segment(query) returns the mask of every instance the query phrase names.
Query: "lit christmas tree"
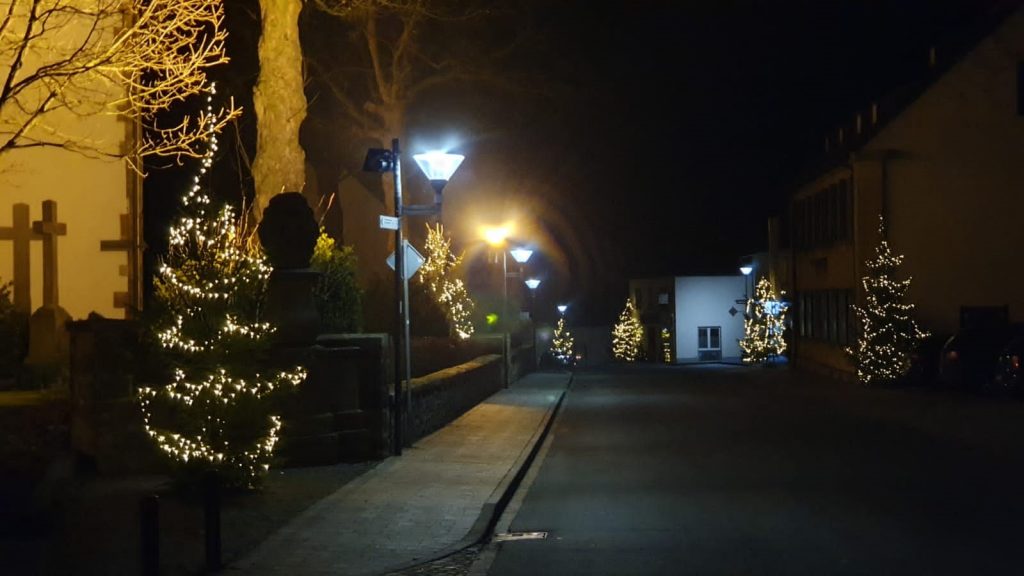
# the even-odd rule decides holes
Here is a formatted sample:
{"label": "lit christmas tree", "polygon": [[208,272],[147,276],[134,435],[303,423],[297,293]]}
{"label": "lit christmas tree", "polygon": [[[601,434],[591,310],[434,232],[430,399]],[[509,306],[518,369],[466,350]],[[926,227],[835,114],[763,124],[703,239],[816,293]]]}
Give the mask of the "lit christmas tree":
{"label": "lit christmas tree", "polygon": [[770,281],[762,277],[756,286],[754,298],[748,299],[744,316],[744,337],[738,341],[743,353],[743,361],[750,363],[767,363],[771,358],[781,355],[785,352],[784,323],[788,305],[779,300]]}
{"label": "lit christmas tree", "polygon": [[914,305],[903,302],[912,279],[899,280],[895,277],[903,259],[903,255],[894,255],[885,239],[885,220],[880,217],[879,235],[882,239],[876,250],[875,258],[866,262],[867,274],[862,280],[865,294],[866,306],[853,305],[859,321],[859,334],[855,347],[846,349],[853,359],[859,381],[865,385],[883,385],[895,383],[905,372],[909,366],[910,356],[916,344],[928,334],[920,329],[913,317]]}
{"label": "lit christmas tree", "polygon": [[613,354],[616,359],[628,362],[634,362],[639,360],[642,352],[643,332],[643,327],[640,322],[633,301],[627,298],[625,307],[620,315],[618,323],[613,328]]}
{"label": "lit christmas tree", "polygon": [[571,364],[574,359],[574,340],[570,331],[566,328],[564,318],[560,318],[553,333],[552,348],[553,355],[564,364]]}
{"label": "lit christmas tree", "polygon": [[280,418],[272,413],[272,392],[297,386],[307,375],[301,367],[267,374],[259,369],[273,327],[260,320],[261,305],[271,269],[260,251],[248,244],[229,205],[216,210],[200,182],[211,166],[217,147],[216,134],[210,125],[208,148],[190,191],[182,198],[183,214],[171,228],[169,248],[154,280],[156,303],[164,312],[153,328],[159,343],[174,365],[173,382],[161,387],[143,387],[138,391],[146,432],[184,475],[217,469],[225,486],[254,487],[268,469],[281,424]]}
{"label": "lit christmas tree", "polygon": [[462,257],[454,255],[451,250],[451,240],[445,236],[442,225],[438,224],[433,228],[429,226],[425,249],[426,258],[420,269],[420,281],[428,287],[434,299],[442,309],[449,324],[449,334],[460,339],[466,339],[473,335],[474,328],[470,321],[470,317],[474,308],[474,303],[468,295],[464,282],[454,276]]}

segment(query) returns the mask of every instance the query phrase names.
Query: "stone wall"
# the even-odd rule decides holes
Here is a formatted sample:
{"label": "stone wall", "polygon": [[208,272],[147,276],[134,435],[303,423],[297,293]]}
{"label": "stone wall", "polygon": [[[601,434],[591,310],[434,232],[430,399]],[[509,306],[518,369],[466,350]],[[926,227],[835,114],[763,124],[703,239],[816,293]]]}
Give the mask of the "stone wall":
{"label": "stone wall", "polygon": [[406,435],[407,441],[411,443],[445,426],[482,401],[504,387],[505,378],[504,363],[501,355],[493,354],[479,357],[469,362],[442,370],[419,378],[413,378],[410,385],[412,407]]}

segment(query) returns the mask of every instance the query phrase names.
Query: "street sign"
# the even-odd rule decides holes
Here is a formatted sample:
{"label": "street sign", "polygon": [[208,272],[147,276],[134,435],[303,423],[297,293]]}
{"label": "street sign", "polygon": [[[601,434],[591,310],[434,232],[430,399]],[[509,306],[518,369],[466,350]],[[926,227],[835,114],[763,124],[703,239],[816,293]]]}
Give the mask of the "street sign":
{"label": "street sign", "polygon": [[[425,259],[407,240],[403,241],[405,247],[404,260],[404,271],[406,280],[410,279],[422,265]],[[393,251],[387,258],[387,265],[393,270],[395,269],[395,254]]]}
{"label": "street sign", "polygon": [[399,226],[399,218],[393,216],[379,215],[379,225],[380,229],[391,230],[398,230]]}

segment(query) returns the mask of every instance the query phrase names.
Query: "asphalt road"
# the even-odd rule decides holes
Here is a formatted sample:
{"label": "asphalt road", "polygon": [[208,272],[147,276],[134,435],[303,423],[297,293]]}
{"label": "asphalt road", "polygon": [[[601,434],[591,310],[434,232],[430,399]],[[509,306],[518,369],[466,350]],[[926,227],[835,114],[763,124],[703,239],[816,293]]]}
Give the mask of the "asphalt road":
{"label": "asphalt road", "polygon": [[872,390],[780,369],[664,367],[578,373],[544,451],[511,512],[510,531],[548,531],[547,539],[491,544],[489,575],[811,575],[1024,575],[1024,402],[915,390]]}

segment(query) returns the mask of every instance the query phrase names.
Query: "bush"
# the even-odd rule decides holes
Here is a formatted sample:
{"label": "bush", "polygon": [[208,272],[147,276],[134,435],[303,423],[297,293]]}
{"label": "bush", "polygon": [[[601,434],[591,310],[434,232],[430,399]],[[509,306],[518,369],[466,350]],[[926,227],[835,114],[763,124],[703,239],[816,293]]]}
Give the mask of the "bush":
{"label": "bush", "polygon": [[25,314],[16,310],[13,303],[11,289],[12,283],[0,283],[0,378],[11,378],[16,375],[23,359],[27,352],[27,318]]}
{"label": "bush", "polygon": [[357,258],[352,248],[348,246],[337,246],[334,240],[321,228],[310,264],[311,268],[322,274],[314,292],[315,303],[320,316],[322,332],[331,333],[353,333],[361,331],[362,305],[363,294],[359,287],[356,274]]}

